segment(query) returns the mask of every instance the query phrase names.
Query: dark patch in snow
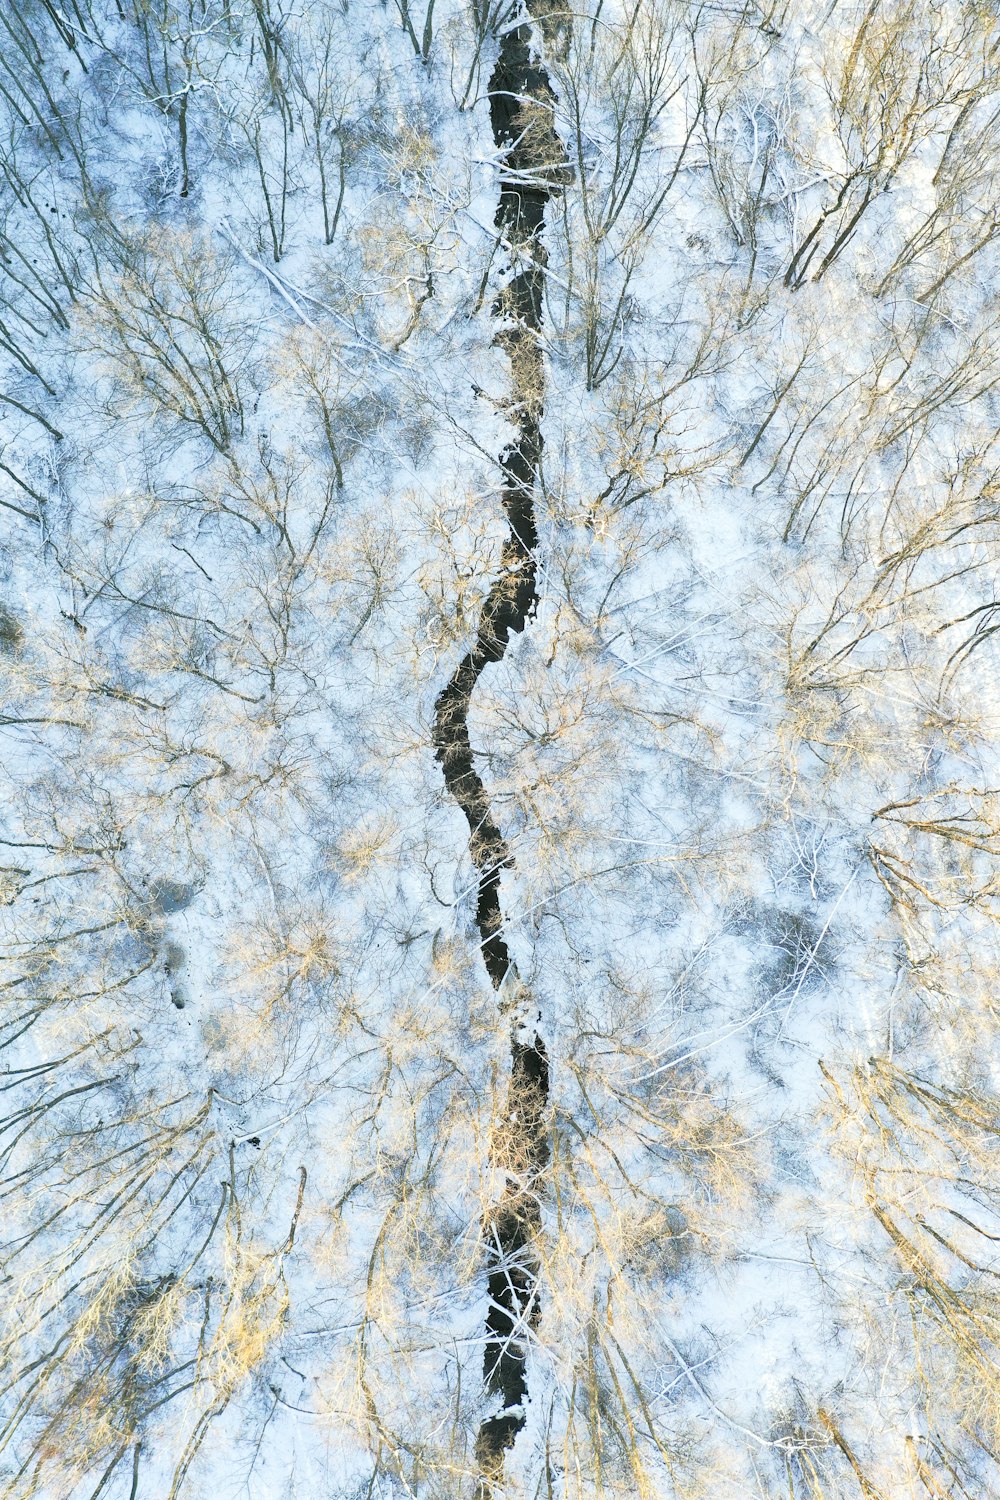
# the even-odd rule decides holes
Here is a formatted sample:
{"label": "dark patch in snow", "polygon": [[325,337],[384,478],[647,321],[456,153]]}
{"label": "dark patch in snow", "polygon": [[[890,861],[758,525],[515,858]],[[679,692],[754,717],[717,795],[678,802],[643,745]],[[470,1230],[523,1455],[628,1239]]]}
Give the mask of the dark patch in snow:
{"label": "dark patch in snow", "polygon": [[157,912],[163,915],[170,915],[183,910],[189,906],[197,893],[197,888],[165,878],[152,880],[149,887],[151,900]]}

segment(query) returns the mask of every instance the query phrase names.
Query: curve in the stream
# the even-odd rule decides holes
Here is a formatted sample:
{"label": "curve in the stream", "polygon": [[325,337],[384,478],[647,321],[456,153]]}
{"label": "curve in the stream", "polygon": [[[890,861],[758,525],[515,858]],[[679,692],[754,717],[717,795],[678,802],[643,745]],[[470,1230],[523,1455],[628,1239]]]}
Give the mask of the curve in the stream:
{"label": "curve in the stream", "polygon": [[532,38],[531,1],[510,11],[489,89],[492,134],[503,159],[495,224],[510,257],[510,273],[492,309],[499,325],[496,340],[508,356],[511,370],[510,415],[518,435],[499,457],[503,478],[501,497],[508,527],[498,574],[483,605],[475,642],[435,701],[434,746],[449,791],[469,822],[469,851],[478,876],[477,923],[485,965],[494,989],[504,988],[511,1031],[511,1064],[505,1125],[494,1148],[493,1161],[505,1174],[505,1190],[485,1226],[489,1274],[484,1379],[489,1391],[500,1398],[500,1409],[482,1423],[475,1443],[482,1496],[502,1474],[504,1456],[526,1421],[528,1333],[538,1320],[538,1260],[534,1242],[541,1224],[538,1180],[548,1163],[549,1059],[528,994],[518,980],[503,933],[500,884],[502,870],[512,864],[511,853],[492,814],[485,786],[476,768],[467,725],[471,696],[486,665],[502,660],[512,633],[521,633],[537,602],[535,553],[538,541],[533,496],[540,463],[544,376],[540,344],[546,253],[542,239],[546,204],[565,177],[565,157],[553,123],[553,97],[547,72],[537,59]]}

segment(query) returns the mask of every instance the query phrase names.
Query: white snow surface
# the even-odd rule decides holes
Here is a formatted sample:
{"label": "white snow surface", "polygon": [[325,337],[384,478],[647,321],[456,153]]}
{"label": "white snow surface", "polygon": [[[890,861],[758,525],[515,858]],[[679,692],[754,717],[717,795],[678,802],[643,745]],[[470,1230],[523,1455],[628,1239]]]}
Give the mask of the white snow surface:
{"label": "white snow surface", "polygon": [[[1,1495],[36,1500],[472,1496],[486,1308],[482,1222],[502,1186],[490,1142],[505,1123],[510,1037],[480,958],[467,830],[432,755],[433,702],[472,640],[504,536],[499,467],[509,375],[491,306],[507,264],[493,234],[499,171],[486,92],[498,40],[477,41],[471,10],[438,1],[424,60],[394,9],[362,0],[150,6],[82,0],[5,21],[0,53],[22,76],[4,105],[3,392],[0,488],[0,858],[6,1095]],[[998,1496],[996,920],[1000,706],[997,693],[997,255],[985,227],[996,213],[997,20],[973,5],[706,5],[645,1],[573,12],[570,41],[541,37],[575,180],[549,203],[538,611],[475,691],[470,738],[514,863],[502,876],[506,936],[550,1052],[552,1146],[527,1423],[507,1461],[504,1495],[704,1497]],[[605,234],[590,233],[612,198],[622,76],[637,59],[655,96],[630,195]],[[784,273],[859,161],[858,176],[797,288]],[[346,186],[330,244],[306,102],[322,91],[318,137],[331,200]],[[827,270],[811,279],[869,182],[872,200]],[[191,183],[182,198],[181,104]]]}

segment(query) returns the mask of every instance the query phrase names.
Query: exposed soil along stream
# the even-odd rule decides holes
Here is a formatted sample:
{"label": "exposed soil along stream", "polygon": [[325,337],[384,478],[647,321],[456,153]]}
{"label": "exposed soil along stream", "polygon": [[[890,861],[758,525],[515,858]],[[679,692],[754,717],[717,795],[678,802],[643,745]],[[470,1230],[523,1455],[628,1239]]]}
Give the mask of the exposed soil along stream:
{"label": "exposed soil along stream", "polygon": [[484,1496],[501,1474],[505,1455],[526,1421],[528,1333],[538,1320],[536,1235],[540,1226],[539,1177],[547,1165],[548,1056],[531,998],[517,978],[503,933],[500,887],[501,871],[512,864],[511,853],[493,817],[486,790],[476,768],[468,730],[469,702],[483,669],[503,658],[511,633],[521,633],[537,602],[535,553],[538,540],[533,497],[541,453],[544,371],[538,336],[542,322],[546,253],[542,240],[546,203],[566,177],[565,157],[553,124],[553,98],[547,74],[533,50],[529,9],[513,9],[488,89],[495,145],[504,153],[496,226],[509,255],[509,275],[492,309],[499,325],[496,339],[508,355],[511,371],[510,415],[518,435],[499,457],[503,476],[502,501],[509,529],[502,551],[500,571],[484,602],[475,643],[435,702],[434,746],[448,789],[469,821],[470,854],[478,874],[477,920],[485,965],[494,988],[503,991],[511,1029],[511,1067],[506,1115],[494,1139],[493,1160],[506,1176],[504,1192],[485,1227],[489,1260],[487,1336],[483,1372],[488,1389],[500,1398],[499,1410],[482,1424],[475,1444]]}

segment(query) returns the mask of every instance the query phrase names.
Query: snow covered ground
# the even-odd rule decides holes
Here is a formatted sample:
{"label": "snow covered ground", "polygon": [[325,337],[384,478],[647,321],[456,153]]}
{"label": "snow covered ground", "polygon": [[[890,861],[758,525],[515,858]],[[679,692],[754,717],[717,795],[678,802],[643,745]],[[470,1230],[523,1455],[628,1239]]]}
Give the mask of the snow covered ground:
{"label": "snow covered ground", "polygon": [[488,94],[505,28],[528,23],[550,89],[520,102],[553,122],[571,170],[546,206],[536,611],[478,679],[467,717],[477,768],[512,860],[500,879],[503,932],[551,1067],[524,1419],[494,1492],[507,1497],[820,1500],[1000,1497],[1000,1091],[997,1008],[1000,823],[998,321],[1000,22],[974,0],[642,0],[569,9],[345,0],[33,0],[0,10],[0,733],[0,1034],[3,1040],[0,1494],[13,1500],[461,1497],[478,1493],[477,1433],[498,1405],[483,1383],[490,1239],[518,1132],[507,1013],[482,960],[468,827],[434,759],[434,703],[474,641],[507,538],[501,464],[529,378],[498,340],[498,296],[527,250],[496,232],[501,174]]}

